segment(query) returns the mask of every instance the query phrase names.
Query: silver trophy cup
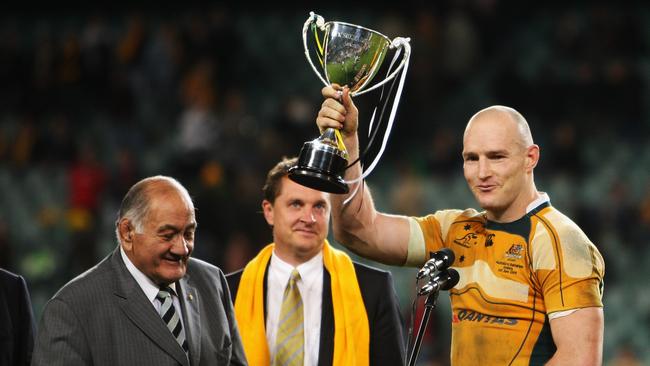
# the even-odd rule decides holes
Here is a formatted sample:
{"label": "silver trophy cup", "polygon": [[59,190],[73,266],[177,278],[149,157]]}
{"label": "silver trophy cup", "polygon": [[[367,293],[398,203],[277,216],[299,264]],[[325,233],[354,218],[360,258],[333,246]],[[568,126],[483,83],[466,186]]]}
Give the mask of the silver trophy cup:
{"label": "silver trophy cup", "polygon": [[[343,87],[348,86],[353,97],[376,89],[396,77],[400,71],[404,70],[404,77],[410,54],[409,38],[396,38],[392,41],[381,33],[361,26],[336,21],[324,22],[322,17],[311,12],[303,28],[303,43],[307,60],[316,74],[326,86],[335,83]],[[317,190],[340,194],[349,192],[348,183],[341,177],[348,166],[348,154],[339,131],[329,128],[316,139],[304,143],[299,155],[297,165],[290,169],[289,178],[298,183]],[[403,50],[401,63],[380,82],[370,85],[390,49]],[[310,30],[314,36],[320,69],[312,62],[307,40]],[[321,39],[319,33],[323,34]]]}

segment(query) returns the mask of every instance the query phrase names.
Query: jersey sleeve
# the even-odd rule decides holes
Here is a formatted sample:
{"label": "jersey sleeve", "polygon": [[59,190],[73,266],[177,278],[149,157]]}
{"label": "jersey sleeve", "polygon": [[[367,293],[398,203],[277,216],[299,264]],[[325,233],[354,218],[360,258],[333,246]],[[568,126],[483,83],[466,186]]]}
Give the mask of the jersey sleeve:
{"label": "jersey sleeve", "polygon": [[420,266],[430,258],[430,254],[439,250],[445,246],[445,239],[452,224],[463,211],[459,210],[441,210],[423,217],[409,217],[410,227],[410,233],[407,260],[405,265],[412,266]]}
{"label": "jersey sleeve", "polygon": [[565,217],[553,220],[554,226],[543,220],[537,224],[532,243],[532,263],[534,272],[539,288],[543,295],[547,314],[556,312],[589,307],[603,307],[602,299],[604,268],[604,262],[598,250],[577,225]]}

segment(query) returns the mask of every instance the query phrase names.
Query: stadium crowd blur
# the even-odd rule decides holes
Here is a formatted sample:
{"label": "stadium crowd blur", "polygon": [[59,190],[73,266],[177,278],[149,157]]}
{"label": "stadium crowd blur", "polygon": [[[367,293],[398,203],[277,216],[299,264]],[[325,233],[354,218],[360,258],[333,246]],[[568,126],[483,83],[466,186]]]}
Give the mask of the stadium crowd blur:
{"label": "stadium crowd blur", "polygon": [[[312,9],[327,20],[339,20],[375,28],[390,37],[410,36],[413,52],[402,100],[386,153],[368,181],[381,210],[422,216],[435,209],[475,206],[462,175],[461,148],[463,127],[473,112],[492,104],[512,105],[526,116],[543,154],[536,174],[538,188],[549,193],[553,204],[573,218],[605,256],[605,360],[608,365],[650,364],[650,169],[650,5],[613,5],[597,1],[555,7],[488,0],[467,1],[417,2],[391,10],[332,7],[249,12],[217,5],[159,10],[145,8],[103,12],[88,11],[0,15],[0,266],[26,276],[37,318],[44,303],[60,286],[104,257],[116,244],[113,231],[119,201],[129,186],[146,175],[165,174],[178,178],[194,196],[199,226],[194,255],[220,266],[226,272],[242,267],[271,238],[260,212],[262,176],[282,155],[296,155],[303,143],[317,136],[314,118],[321,102],[320,83],[304,58],[301,27]],[[441,296],[420,355],[421,364],[445,365],[450,324],[448,300]],[[410,269],[383,267],[393,271],[406,321],[410,316],[415,273]],[[374,99],[359,97],[360,106],[371,105]]]}

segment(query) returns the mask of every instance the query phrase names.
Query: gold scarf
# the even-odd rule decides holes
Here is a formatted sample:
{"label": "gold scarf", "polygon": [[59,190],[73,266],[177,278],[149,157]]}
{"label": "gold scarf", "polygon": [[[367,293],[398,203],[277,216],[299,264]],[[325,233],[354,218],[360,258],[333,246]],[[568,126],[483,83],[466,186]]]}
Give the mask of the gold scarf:
{"label": "gold scarf", "polygon": [[[367,316],[353,264],[349,256],[345,252],[332,248],[326,240],[323,247],[323,260],[325,268],[329,273],[331,278],[331,287],[334,317],[334,342],[333,365],[338,366],[367,366],[369,362],[369,325]],[[261,250],[259,254],[247,264],[242,274],[234,305],[236,317],[246,356],[251,366],[265,366],[270,365],[270,355],[266,338],[264,314],[264,274],[275,244],[271,243]]]}

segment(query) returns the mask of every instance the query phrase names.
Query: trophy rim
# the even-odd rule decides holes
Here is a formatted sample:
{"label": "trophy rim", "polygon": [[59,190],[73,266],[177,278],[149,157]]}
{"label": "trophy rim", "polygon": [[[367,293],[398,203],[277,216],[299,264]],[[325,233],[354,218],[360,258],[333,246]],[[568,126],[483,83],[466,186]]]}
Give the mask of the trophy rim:
{"label": "trophy rim", "polygon": [[329,21],[324,24],[325,28],[334,23],[340,24],[360,29],[374,33],[382,37],[387,41],[389,45],[392,43],[392,40],[388,37],[382,33],[372,29],[362,26],[350,23],[339,21]]}

